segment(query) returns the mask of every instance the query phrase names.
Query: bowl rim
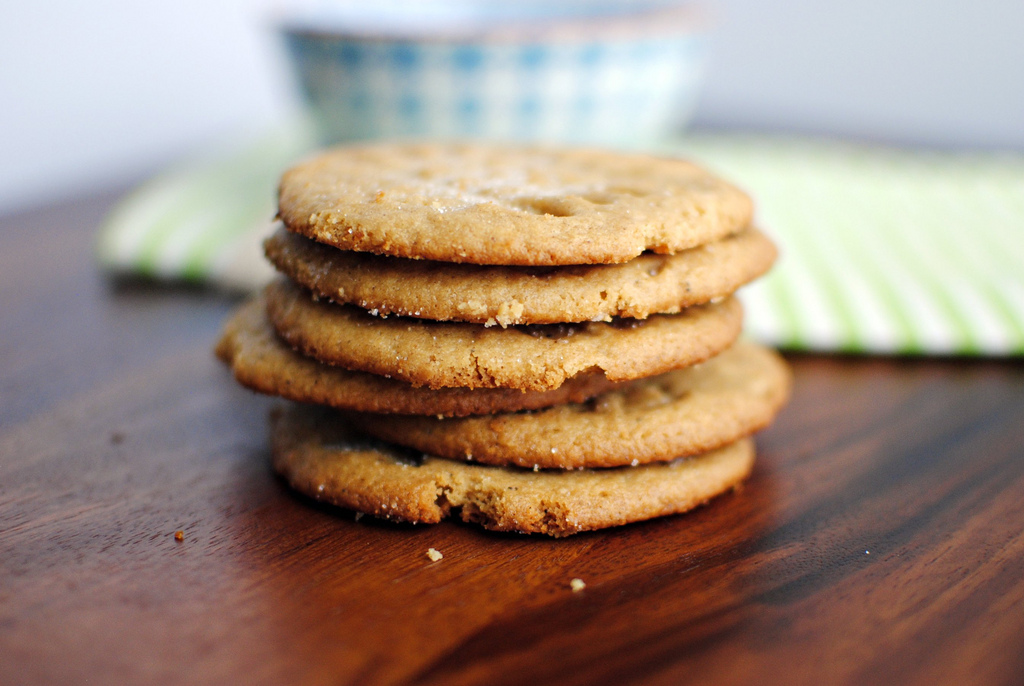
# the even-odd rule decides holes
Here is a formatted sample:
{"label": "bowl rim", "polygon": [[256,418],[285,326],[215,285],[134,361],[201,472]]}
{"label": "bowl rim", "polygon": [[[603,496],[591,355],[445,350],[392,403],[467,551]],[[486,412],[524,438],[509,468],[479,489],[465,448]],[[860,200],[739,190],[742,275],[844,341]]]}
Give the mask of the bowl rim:
{"label": "bowl rim", "polygon": [[370,43],[423,43],[430,44],[511,43],[530,44],[554,42],[563,43],[584,43],[626,41],[707,34],[712,22],[709,10],[702,5],[688,2],[681,4],[671,4],[624,12],[581,16],[569,15],[543,18],[531,16],[499,23],[484,24],[478,21],[452,24],[441,27],[434,25],[418,28],[407,25],[399,27],[374,27],[366,25],[346,25],[340,18],[300,13],[277,17],[273,21],[277,31],[286,37],[299,37],[308,39]]}

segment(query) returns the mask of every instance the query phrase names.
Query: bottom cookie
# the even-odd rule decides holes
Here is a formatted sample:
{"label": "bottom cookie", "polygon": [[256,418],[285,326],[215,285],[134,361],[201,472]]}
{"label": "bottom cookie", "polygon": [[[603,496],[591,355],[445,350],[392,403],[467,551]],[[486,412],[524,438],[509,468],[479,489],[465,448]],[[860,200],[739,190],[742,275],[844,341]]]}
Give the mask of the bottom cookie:
{"label": "bottom cookie", "polygon": [[744,439],[714,451],[659,464],[598,470],[540,471],[469,464],[431,457],[364,437],[351,429],[337,413],[320,407],[294,406],[276,412],[272,418],[272,446],[275,469],[297,490],[313,498],[377,516],[413,522],[434,523],[453,515],[493,530],[546,534],[558,537],[687,511],[738,485],[750,472],[754,459],[753,441]]}

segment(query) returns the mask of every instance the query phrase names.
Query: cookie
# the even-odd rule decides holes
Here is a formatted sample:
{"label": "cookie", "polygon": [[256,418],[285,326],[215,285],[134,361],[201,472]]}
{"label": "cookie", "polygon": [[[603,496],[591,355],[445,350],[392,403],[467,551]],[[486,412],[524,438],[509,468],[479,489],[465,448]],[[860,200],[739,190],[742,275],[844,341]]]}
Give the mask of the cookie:
{"label": "cookie", "polygon": [[299,351],[322,362],[398,379],[416,386],[482,388],[510,388],[539,391],[552,390],[581,373],[600,369],[612,381],[640,378],[700,362],[727,348],[736,339],[742,324],[742,308],[733,297],[716,304],[691,307],[678,314],[652,316],[644,320],[625,319],[578,324],[488,328],[474,324],[430,321],[400,317],[378,318],[357,307],[312,300],[309,294],[283,279],[269,285],[265,291],[269,319],[280,336]]}
{"label": "cookie", "polygon": [[558,265],[626,262],[646,251],[673,253],[724,238],[748,226],[752,213],[752,202],[743,192],[692,164],[681,160],[595,150],[517,147],[483,144],[421,144],[399,143],[333,148],[285,172],[279,187],[279,215],[289,230],[339,248],[415,259],[500,265]]}
{"label": "cookie", "polygon": [[537,412],[448,419],[432,417],[385,417],[361,414],[351,420],[369,435],[440,457],[497,465],[565,469],[612,467],[652,463],[703,452],[725,445],[767,426],[788,397],[791,379],[786,364],[776,353],[750,343],[743,342],[700,365],[633,382],[603,394],[586,403],[561,405]]}
{"label": "cookie", "polygon": [[599,373],[582,374],[568,380],[557,389],[545,392],[520,391],[511,389],[484,389],[446,388],[434,390],[414,387],[402,382],[370,374],[322,364],[295,352],[277,338],[266,317],[265,301],[259,296],[239,308],[227,323],[216,349],[217,355],[231,367],[236,379],[245,386],[258,392],[280,396],[291,400],[365,412],[457,416],[536,409],[568,402],[581,402],[615,385]]}
{"label": "cookie", "polygon": [[394,314],[434,320],[452,320],[500,326],[610,320],[615,317],[645,318],[652,313],[678,313],[681,309],[731,294],[741,286],[766,272],[776,257],[775,246],[761,233],[751,228],[721,240],[673,255],[644,254],[623,264],[552,267],[487,266],[412,260],[339,250],[281,229],[264,243],[267,256],[280,272],[320,297],[342,304],[349,303],[382,315]]}
{"label": "cookie", "polygon": [[604,470],[538,471],[477,465],[418,455],[371,439],[363,438],[331,411],[311,406],[293,406],[277,414],[272,421],[272,449],[275,468],[295,489],[313,498],[385,518],[414,522],[433,523],[453,515],[493,530],[565,536],[582,531],[609,527],[689,510],[736,486],[750,473],[755,455],[749,438],[706,454],[652,465]]}

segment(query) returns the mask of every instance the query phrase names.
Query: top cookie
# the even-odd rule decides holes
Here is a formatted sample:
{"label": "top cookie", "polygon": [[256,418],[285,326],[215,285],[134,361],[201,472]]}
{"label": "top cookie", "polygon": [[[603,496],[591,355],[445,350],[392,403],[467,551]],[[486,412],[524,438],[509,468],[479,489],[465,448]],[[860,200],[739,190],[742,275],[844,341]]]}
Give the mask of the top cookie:
{"label": "top cookie", "polygon": [[721,239],[748,226],[753,208],[747,195],[697,166],[681,160],[580,149],[529,148],[481,144],[380,144],[331,149],[287,171],[280,182],[279,215],[290,230],[338,248],[410,258],[482,264],[539,266],[625,262],[645,252],[672,253]]}

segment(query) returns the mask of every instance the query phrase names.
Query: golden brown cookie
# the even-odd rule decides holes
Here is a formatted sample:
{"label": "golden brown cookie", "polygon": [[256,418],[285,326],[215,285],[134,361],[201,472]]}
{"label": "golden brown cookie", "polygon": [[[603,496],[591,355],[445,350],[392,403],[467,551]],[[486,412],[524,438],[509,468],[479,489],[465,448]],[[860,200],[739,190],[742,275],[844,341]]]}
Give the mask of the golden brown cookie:
{"label": "golden brown cookie", "polygon": [[381,517],[412,522],[433,523],[452,515],[494,530],[565,536],[582,531],[609,527],[689,510],[738,485],[751,472],[754,456],[753,444],[748,438],[710,453],[652,465],[604,470],[539,471],[477,465],[418,455],[359,435],[327,409],[295,405],[273,417],[272,442],[275,469],[297,490],[313,498]]}
{"label": "golden brown cookie", "polygon": [[381,318],[355,307],[313,301],[308,293],[283,280],[270,284],[265,291],[269,319],[280,336],[304,354],[329,364],[395,378],[419,387],[511,388],[540,391],[553,390],[577,375],[599,369],[612,381],[640,378],[701,362],[729,346],[736,339],[742,325],[742,308],[733,297],[716,304],[691,307],[676,315],[654,315],[645,320],[619,319],[610,323],[590,322],[581,324],[488,328],[475,324],[430,321],[399,317]]}
{"label": "golden brown cookie", "polygon": [[625,262],[645,252],[672,253],[724,238],[748,226],[753,208],[747,195],[697,166],[681,160],[584,149],[526,148],[488,144],[432,144],[390,143],[337,148],[322,153],[287,171],[280,182],[279,215],[290,230],[338,248],[409,258],[497,265],[556,265]]}
{"label": "golden brown cookie", "polygon": [[357,416],[352,421],[364,431],[379,438],[440,457],[497,465],[548,468],[597,468],[644,464],[703,452],[725,445],[767,426],[789,396],[790,376],[786,363],[774,352],[750,343],[743,342],[700,365],[633,382],[603,394],[586,403],[562,405],[531,413],[515,413],[463,418]]}
{"label": "golden brown cookie", "polygon": [[776,257],[775,247],[766,236],[752,228],[732,236],[673,255],[644,254],[623,264],[550,267],[487,266],[404,259],[339,250],[281,229],[265,242],[266,255],[279,271],[322,298],[355,305],[381,315],[396,314],[434,320],[452,320],[500,326],[610,320],[614,317],[644,318],[653,313],[677,313],[683,308],[729,295],[744,284],[765,273]]}
{"label": "golden brown cookie", "polygon": [[557,389],[545,392],[522,391],[511,389],[484,389],[446,388],[433,390],[370,374],[322,364],[295,352],[278,339],[266,318],[265,301],[259,296],[239,308],[226,324],[216,351],[218,356],[230,366],[237,380],[252,390],[293,400],[364,412],[458,416],[536,409],[567,402],[581,402],[615,385],[599,373],[583,374],[569,380]]}

